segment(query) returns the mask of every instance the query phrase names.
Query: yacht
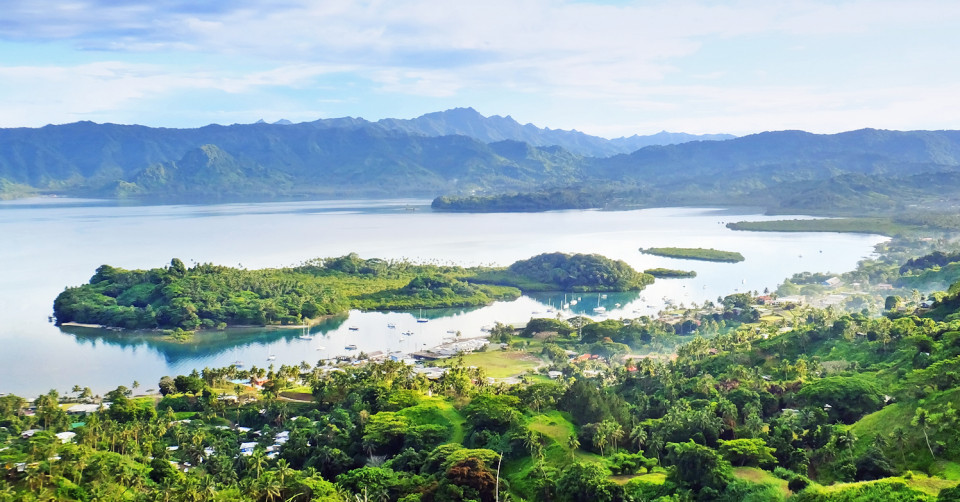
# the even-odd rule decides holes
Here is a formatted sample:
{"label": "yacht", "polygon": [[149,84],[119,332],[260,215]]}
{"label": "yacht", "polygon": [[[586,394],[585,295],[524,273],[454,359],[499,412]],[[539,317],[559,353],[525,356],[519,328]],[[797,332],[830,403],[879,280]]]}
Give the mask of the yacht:
{"label": "yacht", "polygon": [[605,295],[598,295],[597,305],[594,309],[593,307],[593,312],[600,314],[600,313],[604,313],[606,312],[606,308],[600,305],[600,302],[601,298],[605,298],[607,296]]}
{"label": "yacht", "polygon": [[348,344],[350,345],[346,345],[345,348],[347,350],[357,350],[357,345],[353,344]]}

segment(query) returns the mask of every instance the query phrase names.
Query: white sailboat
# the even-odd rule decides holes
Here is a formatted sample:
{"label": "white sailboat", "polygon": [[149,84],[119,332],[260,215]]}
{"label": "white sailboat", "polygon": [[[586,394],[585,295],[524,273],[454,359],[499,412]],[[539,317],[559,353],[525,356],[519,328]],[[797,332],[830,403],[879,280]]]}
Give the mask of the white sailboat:
{"label": "white sailboat", "polygon": [[[601,295],[599,295],[598,296],[597,305],[594,309],[593,307],[593,312],[598,313],[604,313],[606,312],[606,308],[600,305]],[[603,295],[601,296],[605,297],[607,295]]]}
{"label": "white sailboat", "polygon": [[423,317],[422,314],[422,309],[421,307],[419,315],[416,320],[417,323],[427,323],[429,320]]}

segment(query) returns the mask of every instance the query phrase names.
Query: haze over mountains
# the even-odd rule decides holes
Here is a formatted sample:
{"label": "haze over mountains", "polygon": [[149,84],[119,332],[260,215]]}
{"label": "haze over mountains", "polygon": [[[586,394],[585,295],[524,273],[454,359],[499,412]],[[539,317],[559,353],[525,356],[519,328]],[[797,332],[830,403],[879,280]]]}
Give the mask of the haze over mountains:
{"label": "haze over mountains", "polygon": [[799,131],[768,132],[738,138],[664,133],[609,140],[574,131],[554,130],[519,124],[510,117],[485,117],[468,107],[425,115],[411,120],[386,119],[375,122],[350,117],[299,123],[212,125],[195,129],[173,129],[85,122],[31,129],[0,129],[0,190],[9,196],[34,190],[72,195],[199,201],[267,199],[281,197],[354,197],[468,195],[564,188],[621,192],[629,190],[632,204],[755,204],[773,208],[835,209],[952,201],[960,164],[960,132],[863,130],[822,136]]}

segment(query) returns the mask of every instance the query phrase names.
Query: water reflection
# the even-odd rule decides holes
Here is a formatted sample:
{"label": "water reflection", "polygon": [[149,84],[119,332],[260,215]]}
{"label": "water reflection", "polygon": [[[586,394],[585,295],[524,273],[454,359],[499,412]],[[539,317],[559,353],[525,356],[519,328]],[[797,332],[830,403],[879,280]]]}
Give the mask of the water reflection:
{"label": "water reflection", "polygon": [[178,341],[169,336],[154,331],[136,330],[116,330],[79,326],[60,326],[60,332],[74,336],[79,345],[88,345],[92,347],[103,344],[124,348],[144,347],[162,356],[167,363],[173,365],[189,360],[196,360],[200,358],[216,360],[220,356],[231,352],[238,348],[261,347],[269,353],[269,347],[279,342],[292,342],[299,339],[304,335],[321,335],[338,329],[346,323],[349,316],[345,314],[328,318],[309,328],[234,328],[217,331],[205,331],[197,333],[185,341]]}

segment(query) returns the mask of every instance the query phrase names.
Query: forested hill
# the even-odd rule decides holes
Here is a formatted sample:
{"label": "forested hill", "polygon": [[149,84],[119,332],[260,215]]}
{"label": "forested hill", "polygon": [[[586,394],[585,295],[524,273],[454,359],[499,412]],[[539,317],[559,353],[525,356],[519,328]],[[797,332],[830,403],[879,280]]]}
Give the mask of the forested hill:
{"label": "forested hill", "polygon": [[[562,189],[582,193],[572,205],[595,207],[621,199],[627,204],[753,204],[775,209],[835,210],[846,208],[889,208],[936,202],[939,208],[950,203],[960,184],[960,131],[893,131],[863,130],[831,135],[819,135],[796,131],[769,132],[723,141],[696,141],[673,145],[645,147],[632,153],[603,158],[582,156],[560,146],[537,146],[515,139],[487,142],[509,132],[507,118],[486,118],[468,109],[406,121],[369,121],[347,118],[296,124],[213,125],[195,129],[172,129],[85,122],[34,129],[0,129],[0,196],[20,196],[34,191],[67,195],[201,201],[305,197],[353,197],[473,195]],[[520,197],[526,210],[552,209],[553,198]],[[522,135],[525,125],[514,136],[548,143],[546,131],[537,138]],[[473,210],[468,203],[459,210]]]}
{"label": "forested hill", "polygon": [[349,196],[429,195],[460,190],[498,190],[536,187],[548,178],[563,183],[581,178],[581,158],[556,147],[536,148],[513,142],[488,144],[463,136],[428,137],[389,130],[363,123],[338,127],[318,127],[312,124],[282,125],[260,124],[204,127],[196,129],[168,129],[82,122],[36,129],[0,129],[0,180],[66,194],[176,198],[191,196],[207,198],[251,198],[300,195]]}

